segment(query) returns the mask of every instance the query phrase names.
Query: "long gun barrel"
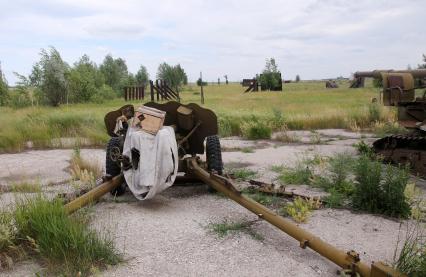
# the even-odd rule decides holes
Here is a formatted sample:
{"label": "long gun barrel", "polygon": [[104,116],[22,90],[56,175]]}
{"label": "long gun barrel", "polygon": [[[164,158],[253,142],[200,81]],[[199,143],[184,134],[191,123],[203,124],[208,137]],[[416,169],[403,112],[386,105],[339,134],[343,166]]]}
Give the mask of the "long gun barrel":
{"label": "long gun barrel", "polygon": [[384,70],[364,71],[359,71],[354,73],[354,77],[357,78],[375,78],[379,79],[382,78],[381,73],[407,73],[411,74],[414,78],[426,78],[426,69],[418,69],[414,70]]}
{"label": "long gun barrel", "polygon": [[[300,247],[304,248],[308,247],[330,260],[342,268],[350,272],[351,276],[359,275],[365,277],[403,277],[405,276],[392,268],[380,262],[373,262],[371,267],[360,261],[359,254],[354,251],[345,252],[324,241],[303,229],[250,198],[243,195],[234,186],[229,179],[216,174],[207,172],[200,164],[199,158],[195,157],[185,159],[187,172],[201,180],[213,188],[257,215],[260,218],[267,221],[300,242]],[[105,194],[117,187],[124,181],[123,175],[121,174],[112,179],[101,184],[85,194],[65,205],[66,212],[70,213],[97,200]]]}

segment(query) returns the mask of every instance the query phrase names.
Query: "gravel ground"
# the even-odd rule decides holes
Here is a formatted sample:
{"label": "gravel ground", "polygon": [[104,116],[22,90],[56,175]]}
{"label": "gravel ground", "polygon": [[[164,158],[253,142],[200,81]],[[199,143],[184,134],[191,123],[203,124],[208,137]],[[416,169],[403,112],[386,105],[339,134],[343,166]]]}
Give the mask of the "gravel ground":
{"label": "gravel ground", "polygon": [[[124,253],[126,262],[101,273],[102,276],[302,276],[335,276],[338,267],[309,249],[302,250],[297,242],[265,221],[258,221],[252,226],[253,230],[265,239],[259,240],[243,232],[236,233],[220,238],[208,228],[209,223],[219,223],[226,219],[234,221],[249,220],[257,220],[256,216],[232,201],[206,192],[206,184],[197,186],[174,186],[150,201],[138,202],[129,194],[116,200],[106,195],[94,208],[93,227],[102,230],[111,230],[120,251]],[[362,260],[369,262],[376,260],[391,261],[400,223],[383,217],[365,214],[356,214],[346,210],[322,209],[314,212],[308,223],[299,225],[342,250],[355,250],[359,252]],[[322,130],[318,132],[326,144],[314,145],[308,142],[287,144],[272,140],[264,141],[247,141],[236,138],[228,138],[221,141],[222,145],[230,150],[247,147],[253,148],[254,153],[245,153],[237,151],[223,152],[224,165],[243,165],[258,172],[256,179],[271,182],[277,175],[270,170],[271,165],[292,165],[303,157],[316,155],[327,156],[343,152],[355,154],[352,144],[362,137],[370,140],[370,136],[339,130]],[[72,190],[64,183],[71,178],[67,170],[72,150],[48,150],[0,155],[0,184],[6,186],[18,182],[37,180],[43,184],[43,190],[53,195],[58,192]],[[12,271],[0,272],[0,276],[31,276],[41,268],[29,260],[16,265]],[[83,149],[80,154],[84,157],[103,162],[105,151],[98,149]],[[16,193],[2,193],[0,197],[0,206],[4,207],[13,203]],[[307,186],[291,186],[287,188],[302,192],[317,193]],[[306,139],[312,132],[298,133]]]}

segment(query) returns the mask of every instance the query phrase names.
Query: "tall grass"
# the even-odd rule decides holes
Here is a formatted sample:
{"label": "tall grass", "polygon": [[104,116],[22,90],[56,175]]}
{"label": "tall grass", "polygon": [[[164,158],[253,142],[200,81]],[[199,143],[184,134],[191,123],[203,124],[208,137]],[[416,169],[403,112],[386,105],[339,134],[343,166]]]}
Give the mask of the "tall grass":
{"label": "tall grass", "polygon": [[[270,136],[269,132],[280,130],[284,126],[289,129],[360,128],[367,128],[372,126],[374,122],[393,122],[395,118],[395,110],[375,104],[370,103],[372,97],[376,97],[377,91],[370,86],[362,89],[348,89],[344,83],[339,89],[331,90],[325,89],[323,82],[303,82],[295,84],[286,84],[283,92],[270,92],[242,93],[242,88],[239,84],[219,85],[213,85],[205,87],[205,107],[211,109],[218,115],[220,136],[241,135],[250,138],[264,138]],[[21,151],[25,148],[25,143],[30,140],[35,148],[56,147],[73,147],[62,143],[57,139],[67,137],[80,138],[90,145],[104,145],[108,138],[103,121],[104,115],[108,112],[129,103],[120,98],[100,104],[75,104],[58,108],[44,107],[30,107],[19,109],[0,107],[0,152]],[[181,93],[182,103],[200,103],[199,95],[194,95],[194,91],[199,87],[187,86]],[[138,105],[143,103],[134,100],[131,104]]]}
{"label": "tall grass", "polygon": [[120,262],[121,257],[116,250],[113,242],[108,233],[99,234],[87,227],[87,216],[81,213],[71,216],[67,215],[60,200],[48,200],[39,194],[37,197],[18,201],[16,209],[13,213],[15,233],[15,241],[25,244],[30,253],[38,258],[42,264],[46,266],[50,272],[56,275],[73,276],[88,276],[94,268],[100,268]]}

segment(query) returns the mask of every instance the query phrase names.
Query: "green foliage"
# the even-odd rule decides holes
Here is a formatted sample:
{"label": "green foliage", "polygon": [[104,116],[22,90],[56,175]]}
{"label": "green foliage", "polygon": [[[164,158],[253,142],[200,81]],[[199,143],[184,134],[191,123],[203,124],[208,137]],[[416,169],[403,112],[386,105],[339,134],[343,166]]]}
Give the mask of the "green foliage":
{"label": "green foliage", "polygon": [[383,175],[381,162],[375,160],[371,160],[366,156],[361,156],[356,163],[355,172],[355,177],[356,183],[355,190],[352,196],[352,204],[355,209],[362,210],[375,213],[379,213],[395,217],[407,218],[411,211],[404,192],[409,179],[408,171],[404,168],[398,168],[391,165],[386,165]]}
{"label": "green foliage", "polygon": [[9,249],[9,247],[14,245],[15,237],[15,235],[13,223],[13,217],[11,213],[6,211],[0,211],[0,253],[5,252]]}
{"label": "green foliage", "polygon": [[337,190],[333,188],[332,188],[327,192],[331,193],[325,197],[324,198],[325,206],[329,208],[339,208],[343,206],[344,204],[344,202],[347,198],[347,196]]}
{"label": "green foliage", "polygon": [[256,117],[252,116],[250,121],[246,121],[242,122],[240,126],[241,132],[244,138],[255,140],[258,139],[268,139],[271,137],[272,131],[271,127],[262,120],[260,120]]}
{"label": "green foliage", "polygon": [[78,62],[75,63],[73,68],[70,70],[69,77],[70,102],[86,102],[90,101],[92,97],[96,94],[97,90],[101,87],[104,82],[104,77],[98,69],[95,63],[93,63],[87,55],[83,55]]}
{"label": "green foliage", "polygon": [[166,82],[169,86],[177,91],[179,91],[182,85],[188,84],[187,83],[187,76],[185,72],[182,67],[178,64],[174,66],[172,66],[164,62],[159,65],[157,72],[157,79],[161,79],[166,81]]}
{"label": "green foliage", "polygon": [[75,276],[79,275],[87,276],[93,268],[103,267],[108,264],[113,265],[121,261],[121,257],[116,251],[112,240],[107,234],[101,235],[87,228],[87,218],[82,214],[78,214],[73,217],[68,216],[65,212],[63,205],[59,200],[50,201],[39,195],[38,197],[20,201],[17,206],[14,215],[16,226],[16,235],[18,240],[27,242],[37,256],[48,265],[50,270],[55,273],[67,276]]}
{"label": "green foliage", "polygon": [[377,88],[382,88],[383,86],[383,80],[380,78],[374,78],[373,81],[373,86]]}
{"label": "green foliage", "polygon": [[242,168],[238,169],[233,169],[229,172],[238,180],[247,180],[256,176],[257,172],[246,168]]}
{"label": "green foliage", "polygon": [[242,147],[240,151],[244,153],[254,153],[255,152],[253,148],[249,147],[244,147],[243,149]]}
{"label": "green foliage", "polygon": [[20,183],[12,183],[10,187],[10,191],[14,192],[25,193],[38,193],[42,191],[42,187],[40,183],[34,182],[33,183],[29,182],[22,182]]}
{"label": "green foliage", "polygon": [[6,78],[5,78],[0,65],[0,106],[4,106],[8,103],[9,93],[8,88],[8,84]]}
{"label": "green foliage", "polygon": [[141,65],[138,71],[135,76],[136,84],[136,85],[146,87],[149,81],[149,75],[147,70],[145,66]]}
{"label": "green foliage", "polygon": [[122,58],[118,58],[114,59],[109,53],[104,59],[103,63],[100,65],[99,69],[103,75],[105,79],[105,83],[112,88],[119,95],[121,95],[121,88],[125,85],[127,76],[128,76],[128,71],[126,63]]}
{"label": "green foliage", "polygon": [[388,121],[390,122],[376,122],[373,127],[373,131],[377,136],[382,137],[393,134],[403,134],[407,133],[407,129],[398,124],[398,122],[392,122]]}
{"label": "green foliage", "polygon": [[362,140],[355,144],[354,145],[354,146],[360,154],[367,156],[370,158],[373,158],[375,155],[373,150],[371,146],[370,146],[363,140]]}
{"label": "green foliage", "polygon": [[253,223],[254,222],[247,221],[231,222],[227,220],[222,221],[224,222],[218,223],[210,223],[208,226],[209,229],[218,235],[219,238],[222,238],[228,235],[229,233],[234,232],[243,232],[248,234],[253,238],[257,240],[263,240],[263,237],[256,233],[251,227]]}
{"label": "green foliage", "polygon": [[369,119],[372,121],[376,122],[381,120],[383,119],[382,112],[382,107],[379,103],[375,102],[377,103],[371,103],[368,108],[369,115]]}
{"label": "green foliage", "polygon": [[69,69],[67,64],[62,59],[59,52],[53,47],[48,50],[42,49],[40,53],[41,59],[33,67],[32,73],[29,78],[33,86],[39,89],[41,101],[53,106],[58,106],[67,101],[68,89],[68,82],[67,77]]}
{"label": "green foliage", "polygon": [[301,161],[296,164],[296,167],[292,169],[288,168],[281,172],[281,175],[278,177],[280,181],[286,184],[305,185],[310,185],[312,181],[313,173],[309,165],[302,161]]}
{"label": "green foliage", "polygon": [[416,222],[411,225],[407,224],[407,228],[405,237],[400,248],[400,239],[401,233],[399,233],[398,240],[394,253],[393,263],[393,267],[399,271],[411,277],[419,277],[426,276],[426,235],[424,232],[424,223]]}
{"label": "green foliage", "polygon": [[104,85],[95,91],[97,92],[91,97],[91,101],[100,104],[105,102],[106,101],[114,99],[116,95],[111,87],[107,85]]}
{"label": "green foliage", "polygon": [[262,73],[260,77],[260,83],[262,87],[263,88],[269,90],[274,90],[282,81],[280,77],[280,72],[274,58],[269,58],[271,59],[266,59],[266,63],[265,68]]}
{"label": "green foliage", "polygon": [[27,91],[19,88],[14,91],[10,91],[9,94],[9,100],[8,105],[13,108],[16,109],[26,107],[31,105],[31,100]]}
{"label": "green foliage", "polygon": [[288,215],[293,218],[296,222],[301,223],[306,222],[309,217],[310,217],[312,209],[308,201],[300,197],[296,197],[294,201],[292,203],[288,203],[287,205],[282,208],[281,212]]}
{"label": "green foliage", "polygon": [[257,191],[254,189],[246,189],[242,191],[244,192],[243,193],[255,201],[263,205],[269,206],[274,205],[280,202],[280,198],[274,195],[269,195],[271,194],[264,193]]}

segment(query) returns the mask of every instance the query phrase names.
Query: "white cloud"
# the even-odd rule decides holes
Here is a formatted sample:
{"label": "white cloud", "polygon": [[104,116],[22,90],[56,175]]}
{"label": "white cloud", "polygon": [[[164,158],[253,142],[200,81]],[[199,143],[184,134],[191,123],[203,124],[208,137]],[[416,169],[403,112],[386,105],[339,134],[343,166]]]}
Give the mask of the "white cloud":
{"label": "white cloud", "polygon": [[234,80],[253,76],[263,69],[265,57],[275,57],[286,78],[293,78],[298,73],[303,78],[323,78],[341,75],[347,76],[355,70],[381,68],[404,68],[409,64],[415,65],[420,61],[426,42],[423,29],[426,20],[422,12],[426,7],[425,1],[402,1],[391,0],[367,1],[332,0],[310,1],[200,1],[193,0],[185,1],[139,1],[135,0],[105,1],[61,0],[27,1],[17,0],[0,2],[0,9],[7,12],[0,19],[0,31],[3,40],[0,46],[0,59],[9,79],[13,81],[12,70],[27,74],[38,57],[39,49],[51,45],[57,47],[68,62],[72,63],[85,52],[99,64],[107,52],[125,58],[131,71],[136,71],[140,64],[145,64],[153,77],[159,63],[166,61],[170,63],[181,63],[193,81],[202,69],[207,80],[214,80],[226,74]]}

